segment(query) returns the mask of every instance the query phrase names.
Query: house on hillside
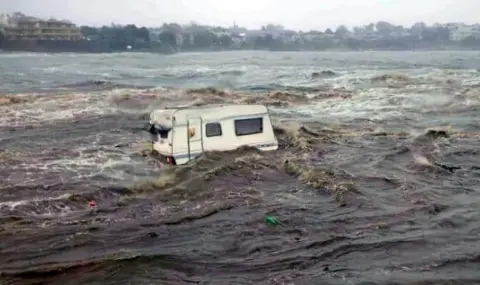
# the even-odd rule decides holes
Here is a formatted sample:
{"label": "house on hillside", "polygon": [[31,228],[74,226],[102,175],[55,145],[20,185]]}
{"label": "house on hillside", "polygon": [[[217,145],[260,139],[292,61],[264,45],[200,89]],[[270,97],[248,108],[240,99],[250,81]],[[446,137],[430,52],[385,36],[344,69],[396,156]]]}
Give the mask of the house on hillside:
{"label": "house on hillside", "polygon": [[17,16],[15,17],[9,17],[7,21],[8,22],[4,29],[6,38],[12,40],[79,40],[83,38],[80,30],[75,24],[65,20],[59,20],[53,19],[45,20],[33,17],[23,16]]}

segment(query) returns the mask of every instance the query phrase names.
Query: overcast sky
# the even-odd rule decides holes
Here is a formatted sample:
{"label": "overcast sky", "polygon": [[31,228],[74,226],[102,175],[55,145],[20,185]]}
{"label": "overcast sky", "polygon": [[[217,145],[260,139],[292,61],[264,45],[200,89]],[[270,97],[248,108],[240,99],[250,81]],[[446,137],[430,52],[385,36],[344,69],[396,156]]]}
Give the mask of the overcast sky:
{"label": "overcast sky", "polygon": [[10,13],[18,11],[28,15],[40,17],[52,17],[70,20],[80,25],[107,25],[113,22],[119,24],[133,24],[151,27],[159,26],[165,22],[177,22],[183,25],[192,21],[203,24],[227,26],[231,26],[235,20],[238,25],[250,28],[256,28],[268,23],[281,24],[289,28],[299,30],[334,28],[341,24],[349,26],[361,25],[382,20],[386,20],[396,24],[410,25],[418,21],[423,21],[430,25],[436,22],[459,22],[474,23],[479,20],[480,0],[327,0],[145,0],[0,0],[0,13]]}

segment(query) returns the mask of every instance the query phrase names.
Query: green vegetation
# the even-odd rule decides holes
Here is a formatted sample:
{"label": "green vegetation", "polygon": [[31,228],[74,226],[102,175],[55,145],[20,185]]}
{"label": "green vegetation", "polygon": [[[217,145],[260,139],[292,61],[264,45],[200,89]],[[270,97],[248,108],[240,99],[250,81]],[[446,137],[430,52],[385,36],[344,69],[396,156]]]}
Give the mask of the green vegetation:
{"label": "green vegetation", "polygon": [[4,41],[5,37],[5,33],[2,26],[0,24],[0,45],[1,47],[1,43]]}
{"label": "green vegetation", "polygon": [[84,37],[91,41],[103,43],[113,50],[125,50],[126,46],[130,46],[134,49],[146,49],[150,48],[150,38],[148,29],[144,27],[137,28],[135,25],[119,26],[114,25],[109,27],[105,26],[99,28],[84,26],[81,27],[81,31]]}

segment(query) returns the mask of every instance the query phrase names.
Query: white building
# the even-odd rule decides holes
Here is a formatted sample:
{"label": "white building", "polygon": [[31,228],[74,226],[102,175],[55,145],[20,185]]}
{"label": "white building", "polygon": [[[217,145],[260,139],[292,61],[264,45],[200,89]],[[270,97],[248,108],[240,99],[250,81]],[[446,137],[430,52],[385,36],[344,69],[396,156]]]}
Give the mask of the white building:
{"label": "white building", "polygon": [[460,41],[470,36],[480,36],[480,27],[478,24],[474,25],[456,24],[458,25],[451,26],[450,35],[450,40],[455,41]]}
{"label": "white building", "polygon": [[0,26],[7,26],[9,25],[9,21],[10,19],[8,15],[4,14],[0,14]]}

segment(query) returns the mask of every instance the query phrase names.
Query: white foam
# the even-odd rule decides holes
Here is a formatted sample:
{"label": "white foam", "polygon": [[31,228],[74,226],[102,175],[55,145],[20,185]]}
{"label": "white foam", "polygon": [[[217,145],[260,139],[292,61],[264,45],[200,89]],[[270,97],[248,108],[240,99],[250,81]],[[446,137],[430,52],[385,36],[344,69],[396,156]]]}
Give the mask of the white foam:
{"label": "white foam", "polygon": [[109,94],[71,94],[63,96],[39,95],[32,103],[26,103],[0,106],[0,126],[10,126],[40,125],[45,122],[52,122],[66,120],[71,120],[78,117],[82,117],[90,115],[104,115],[116,112],[116,109],[106,99],[101,97]]}

